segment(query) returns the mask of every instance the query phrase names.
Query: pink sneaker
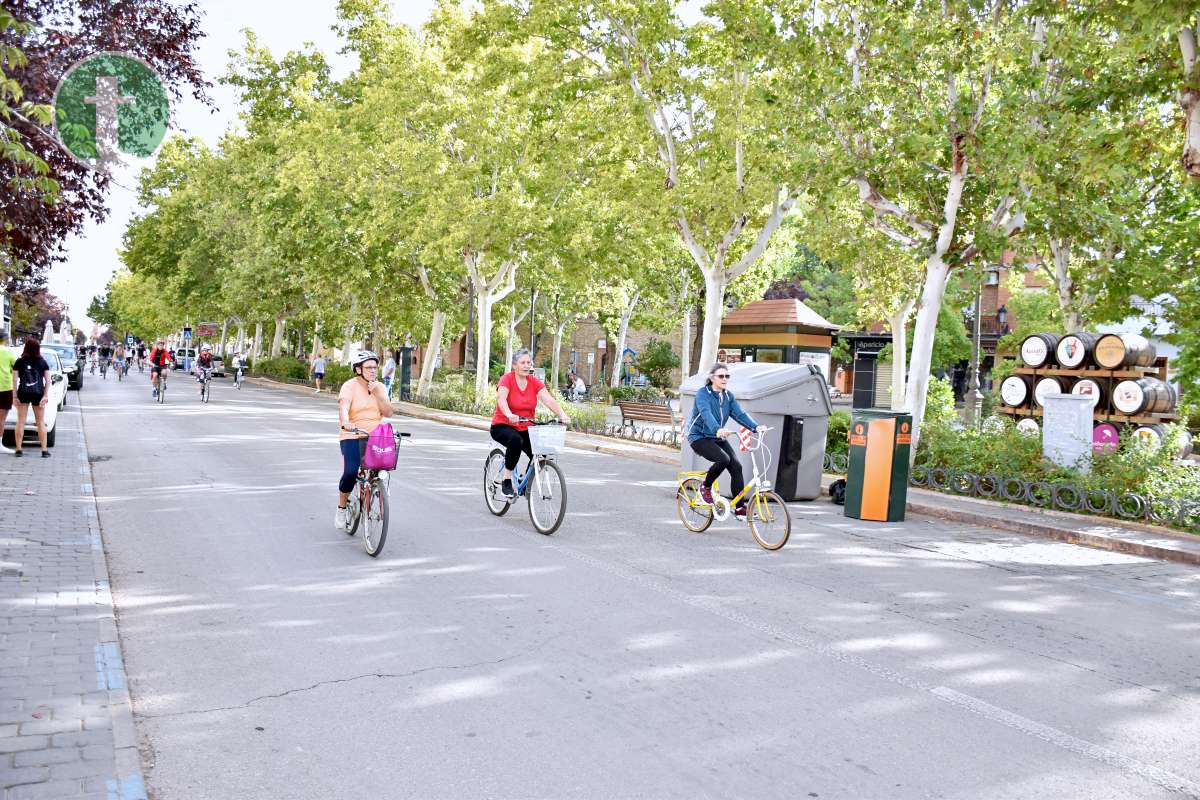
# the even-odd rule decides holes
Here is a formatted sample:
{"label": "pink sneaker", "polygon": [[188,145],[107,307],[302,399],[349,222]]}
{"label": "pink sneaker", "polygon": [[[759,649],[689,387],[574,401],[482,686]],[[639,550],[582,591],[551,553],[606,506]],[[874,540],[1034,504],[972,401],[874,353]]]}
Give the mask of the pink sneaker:
{"label": "pink sneaker", "polygon": [[737,506],[734,510],[735,515],[742,518],[746,517],[748,512],[746,504],[745,505]]}
{"label": "pink sneaker", "polygon": [[710,486],[701,485],[700,490],[700,495],[703,501],[710,505],[714,503],[713,499],[712,490]]}

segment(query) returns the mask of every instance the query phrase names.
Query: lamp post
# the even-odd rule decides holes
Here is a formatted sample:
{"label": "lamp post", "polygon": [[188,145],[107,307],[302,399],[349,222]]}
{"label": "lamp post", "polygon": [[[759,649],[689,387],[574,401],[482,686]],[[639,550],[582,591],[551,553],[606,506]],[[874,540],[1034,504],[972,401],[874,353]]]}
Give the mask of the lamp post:
{"label": "lamp post", "polygon": [[981,305],[982,283],[977,289],[974,301],[972,332],[972,354],[969,369],[967,393],[965,406],[968,427],[977,427],[980,421],[982,408],[982,394],[980,390],[980,377],[979,373],[981,328]]}

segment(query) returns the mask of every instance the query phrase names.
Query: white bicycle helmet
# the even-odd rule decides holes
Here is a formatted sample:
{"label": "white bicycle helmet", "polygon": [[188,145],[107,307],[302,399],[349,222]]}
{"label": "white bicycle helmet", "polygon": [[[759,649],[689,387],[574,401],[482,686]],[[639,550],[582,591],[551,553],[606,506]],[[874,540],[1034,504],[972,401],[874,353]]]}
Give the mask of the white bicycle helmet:
{"label": "white bicycle helmet", "polygon": [[352,359],[351,364],[352,368],[357,368],[367,361],[374,360],[378,363],[380,360],[378,355],[372,351],[368,350],[359,351]]}
{"label": "white bicycle helmet", "polygon": [[201,352],[211,352],[211,347],[209,344],[205,344],[200,347]]}

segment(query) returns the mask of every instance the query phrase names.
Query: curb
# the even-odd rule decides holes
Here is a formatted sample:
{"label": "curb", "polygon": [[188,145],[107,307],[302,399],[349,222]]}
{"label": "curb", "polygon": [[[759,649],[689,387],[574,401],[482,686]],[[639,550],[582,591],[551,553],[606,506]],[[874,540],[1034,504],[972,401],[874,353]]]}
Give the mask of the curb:
{"label": "curb", "polygon": [[82,487],[91,545],[99,633],[96,660],[97,682],[100,689],[107,690],[114,745],[114,778],[107,781],[107,793],[110,800],[148,800],[140,756],[128,682],[122,655],[107,565],[87,443],[82,401],[77,396],[76,400],[80,421],[80,470],[85,482]]}
{"label": "curb", "polygon": [[[1200,566],[1200,538],[1160,527],[1107,518],[1092,517],[1007,504],[975,498],[952,497],[910,486],[908,491],[907,512],[1124,554]],[[568,443],[575,448],[673,466],[680,464],[675,450],[641,443],[616,443],[600,437],[568,431]],[[392,404],[407,416],[461,427],[488,430],[491,423],[480,418],[432,409],[406,402],[398,401]],[[261,385],[290,389],[315,396],[307,387],[276,382],[266,378],[252,378]],[[822,479],[822,489],[841,476],[825,474]]]}

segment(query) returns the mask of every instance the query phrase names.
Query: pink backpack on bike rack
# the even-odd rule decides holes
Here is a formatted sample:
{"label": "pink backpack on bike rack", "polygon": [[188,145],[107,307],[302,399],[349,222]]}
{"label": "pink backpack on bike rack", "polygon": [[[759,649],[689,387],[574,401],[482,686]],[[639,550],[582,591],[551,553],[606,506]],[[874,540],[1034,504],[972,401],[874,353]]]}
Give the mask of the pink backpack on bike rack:
{"label": "pink backpack on bike rack", "polygon": [[390,471],[395,469],[397,464],[397,445],[392,426],[388,423],[382,423],[377,426],[368,437],[363,462],[363,467],[369,469]]}

